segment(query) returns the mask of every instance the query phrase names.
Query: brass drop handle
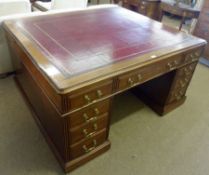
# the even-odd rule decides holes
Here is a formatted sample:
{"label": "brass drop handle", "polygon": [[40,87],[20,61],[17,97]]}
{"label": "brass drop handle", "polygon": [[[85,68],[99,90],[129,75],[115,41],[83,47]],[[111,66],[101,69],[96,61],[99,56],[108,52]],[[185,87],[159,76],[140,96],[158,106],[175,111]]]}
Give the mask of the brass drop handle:
{"label": "brass drop handle", "polygon": [[142,5],[140,6],[141,10],[144,10],[146,8],[144,7],[146,6]]}
{"label": "brass drop handle", "polygon": [[174,62],[175,65],[178,65],[178,61],[176,59]]}
{"label": "brass drop handle", "polygon": [[99,115],[100,113],[99,109],[98,108],[94,108],[95,115]]}
{"label": "brass drop handle", "polygon": [[181,96],[184,95],[183,91],[180,91],[179,93]]}
{"label": "brass drop handle", "polygon": [[84,98],[88,104],[89,103],[91,102],[91,98],[87,95],[84,95]]}
{"label": "brass drop handle", "polygon": [[87,146],[85,145],[83,145],[83,150],[86,152],[84,153],[88,153],[96,148],[97,144],[97,142],[94,138],[93,143],[93,147],[87,148]]}
{"label": "brass drop handle", "polygon": [[189,66],[189,68],[192,72],[193,68],[194,70],[193,66]]}
{"label": "brass drop handle", "polygon": [[97,117],[96,116],[94,117],[89,118],[85,112],[83,115],[83,117],[86,123],[94,122],[97,121]]}
{"label": "brass drop handle", "polygon": [[93,127],[95,131],[98,129],[98,126],[95,122],[93,126]]}
{"label": "brass drop handle", "polygon": [[182,81],[180,81],[181,88],[185,87],[186,84]]}
{"label": "brass drop handle", "polygon": [[194,61],[198,60],[198,58],[195,53],[193,53],[189,56],[191,56],[193,62]]}
{"label": "brass drop handle", "polygon": [[131,86],[135,85],[134,84],[134,80],[133,82],[132,78],[128,78],[128,84]]}
{"label": "brass drop handle", "polygon": [[[94,122],[97,121],[97,117],[96,116],[89,118],[90,117],[86,114],[88,113],[83,113],[83,117],[86,123]],[[97,116],[100,112],[96,107],[94,110],[94,111]]]}
{"label": "brass drop handle", "polygon": [[187,73],[188,71],[188,69],[186,68],[184,68],[184,72]]}
{"label": "brass drop handle", "polygon": [[189,79],[187,78],[183,79],[187,82],[189,82]]}
{"label": "brass drop handle", "polygon": [[142,80],[142,76],[143,75],[139,74],[136,76],[138,77],[138,81],[141,81]]}
{"label": "brass drop handle", "polygon": [[176,99],[178,100],[182,99],[180,98],[182,97],[177,94],[175,94]]}
{"label": "brass drop handle", "polygon": [[190,73],[190,71],[186,68],[184,68],[184,71],[186,75],[189,75]]}
{"label": "brass drop handle", "polygon": [[196,57],[199,57],[200,56],[198,51],[196,51],[195,54]]}
{"label": "brass drop handle", "polygon": [[100,98],[104,95],[103,94],[101,90],[97,90],[97,94],[98,98]]}
{"label": "brass drop handle", "polygon": [[191,58],[195,58],[195,54],[192,53],[190,56]]}
{"label": "brass drop handle", "polygon": [[169,63],[171,62],[167,63],[167,67],[168,66],[170,70],[172,70],[172,66],[173,67],[171,63]]}
{"label": "brass drop handle", "polygon": [[85,112],[83,115],[84,120],[87,122],[89,118],[87,114]]}
{"label": "brass drop handle", "polygon": [[83,133],[85,137],[85,138],[89,138],[93,136],[97,130],[98,128],[97,124],[95,122],[93,126],[94,131],[90,133],[88,133],[87,129],[83,129]]}

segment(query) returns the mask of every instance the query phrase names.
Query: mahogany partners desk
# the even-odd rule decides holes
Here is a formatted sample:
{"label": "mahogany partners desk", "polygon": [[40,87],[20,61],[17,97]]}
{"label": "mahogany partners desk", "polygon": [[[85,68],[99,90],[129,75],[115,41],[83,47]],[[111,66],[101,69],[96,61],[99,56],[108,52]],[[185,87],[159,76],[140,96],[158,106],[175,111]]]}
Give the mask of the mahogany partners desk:
{"label": "mahogany partners desk", "polygon": [[206,43],[204,40],[176,31],[146,17],[117,6],[110,7],[90,8],[86,10],[41,16],[24,18],[5,22],[4,25],[13,54],[17,71],[15,77],[21,89],[36,115],[35,118],[45,137],[63,168],[67,172],[72,170],[109,149],[110,145],[108,138],[109,129],[111,104],[114,96],[127,90],[132,88],[136,94],[140,97],[153,109],[159,114],[162,115],[172,110],[182,104],[185,100],[185,93],[194,72],[196,65]]}

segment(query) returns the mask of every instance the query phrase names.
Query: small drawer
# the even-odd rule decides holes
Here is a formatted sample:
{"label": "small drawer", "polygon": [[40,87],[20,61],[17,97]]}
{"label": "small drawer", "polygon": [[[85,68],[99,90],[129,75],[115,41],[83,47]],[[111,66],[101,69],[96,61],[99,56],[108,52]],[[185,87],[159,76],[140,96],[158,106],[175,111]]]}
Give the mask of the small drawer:
{"label": "small drawer", "polygon": [[173,89],[176,91],[179,90],[186,88],[187,88],[191,80],[192,76],[193,75],[187,75],[189,76],[184,76],[181,78],[180,78],[177,80],[175,85]]}
{"label": "small drawer", "polygon": [[144,76],[143,78],[142,75],[143,70],[141,69],[134,71],[128,74],[123,75],[119,77],[119,90],[123,90],[134,86],[138,84],[144,80]]}
{"label": "small drawer", "polygon": [[126,74],[119,76],[119,90],[122,90],[130,88],[142,83],[157,76],[161,75],[167,72],[177,69],[182,63],[182,55],[176,55],[178,56],[174,56],[164,61],[159,62],[152,65],[141,68],[138,69]]}
{"label": "small drawer", "polygon": [[132,5],[136,5],[139,4],[139,0],[127,0],[127,4],[128,3]]}
{"label": "small drawer", "polygon": [[104,143],[106,139],[107,131],[108,130],[104,129],[99,132],[93,137],[87,140],[82,141],[71,146],[70,147],[70,158],[71,160],[83,155],[84,155],[92,151],[98,147],[96,146],[100,146],[103,142]]}
{"label": "small drawer", "polygon": [[99,131],[107,127],[108,117],[108,113],[106,113],[102,115],[97,118],[94,122],[85,124],[83,126],[75,128],[70,130],[71,144],[75,144],[74,143],[79,141],[83,139],[87,139],[91,138]]}
{"label": "small drawer", "polygon": [[184,62],[184,63],[188,63],[196,61],[198,61],[202,53],[202,49],[200,48],[198,49],[194,49],[194,50],[189,52],[185,55]]}
{"label": "small drawer", "polygon": [[180,100],[183,96],[184,98],[187,88],[186,86],[185,88],[183,88],[176,90],[172,91],[170,97],[168,99],[168,103],[169,103]]}
{"label": "small drawer", "polygon": [[178,71],[177,76],[192,76],[197,64],[196,62],[191,64],[190,64],[183,67]]}
{"label": "small drawer", "polygon": [[70,104],[71,110],[73,109],[80,108],[84,106],[95,102],[105,97],[106,96],[110,95],[112,92],[112,80],[108,80],[110,81],[107,81],[95,84],[89,87],[87,87],[76,92],[71,95],[70,96]]}
{"label": "small drawer", "polygon": [[87,123],[95,122],[93,121],[100,115],[109,112],[110,104],[110,100],[108,99],[90,106],[78,112],[72,113],[68,118],[70,128],[74,128],[74,127]]}
{"label": "small drawer", "polygon": [[167,71],[171,71],[177,69],[180,65],[181,67],[182,61],[183,56],[181,55],[177,56],[175,56],[165,62],[165,64]]}

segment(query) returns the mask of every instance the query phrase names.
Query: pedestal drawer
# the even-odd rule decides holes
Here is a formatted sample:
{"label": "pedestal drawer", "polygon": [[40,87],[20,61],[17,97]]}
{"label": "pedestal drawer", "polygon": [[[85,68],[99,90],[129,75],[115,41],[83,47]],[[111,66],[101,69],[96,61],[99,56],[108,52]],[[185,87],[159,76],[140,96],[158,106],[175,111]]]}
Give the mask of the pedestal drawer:
{"label": "pedestal drawer", "polygon": [[70,116],[68,118],[70,128],[73,128],[86,123],[90,123],[95,121],[99,115],[103,114],[107,112],[109,112],[110,105],[110,101],[109,99],[95,104],[82,110],[81,111],[70,114]]}
{"label": "pedestal drawer", "polygon": [[87,139],[92,138],[95,134],[96,136],[97,132],[105,128],[107,128],[108,117],[108,113],[106,113],[104,114],[100,116],[99,116],[97,120],[91,123],[84,124],[83,126],[75,128],[76,129],[71,129],[70,132],[71,140],[71,144],[75,144],[74,143],[79,141],[83,139]]}
{"label": "pedestal drawer", "polygon": [[71,160],[75,158],[83,155],[88,153],[97,148],[97,146],[98,146],[105,142],[106,138],[106,133],[107,135],[106,131],[107,133],[106,129],[104,129],[99,132],[93,137],[87,140],[85,140],[76,144],[75,144],[71,146],[70,147],[70,158]]}

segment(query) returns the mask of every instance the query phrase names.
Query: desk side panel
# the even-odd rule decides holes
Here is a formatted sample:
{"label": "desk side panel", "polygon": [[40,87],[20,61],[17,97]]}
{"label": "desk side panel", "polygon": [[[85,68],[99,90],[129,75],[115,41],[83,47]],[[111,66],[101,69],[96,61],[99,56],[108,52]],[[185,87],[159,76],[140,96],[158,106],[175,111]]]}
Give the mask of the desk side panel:
{"label": "desk side panel", "polygon": [[[69,159],[67,155],[69,155],[66,148],[67,142],[66,130],[67,126],[67,122],[65,122],[65,118],[61,117],[56,107],[46,92],[47,85],[43,83],[41,76],[39,80],[40,75],[33,64],[30,61],[26,54],[20,49],[15,41],[8,37],[9,38],[11,50],[13,50],[14,55],[19,61],[18,70],[17,68],[15,78],[25,98],[29,104],[32,110],[35,114],[34,116],[41,130],[44,134],[47,140],[54,151],[56,155],[61,155],[59,157],[59,161],[62,162]],[[45,90],[41,88],[45,85]],[[50,93],[50,89],[48,93]]]}

